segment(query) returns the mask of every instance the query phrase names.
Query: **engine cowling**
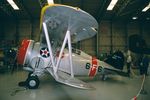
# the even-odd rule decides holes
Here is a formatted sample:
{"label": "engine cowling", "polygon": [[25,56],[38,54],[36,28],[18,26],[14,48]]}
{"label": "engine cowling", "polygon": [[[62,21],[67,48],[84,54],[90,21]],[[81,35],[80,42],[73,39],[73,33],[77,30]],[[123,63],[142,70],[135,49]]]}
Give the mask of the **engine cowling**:
{"label": "engine cowling", "polygon": [[34,40],[24,39],[21,44],[20,48],[18,50],[17,59],[17,63],[23,65],[27,64],[29,60],[28,59],[29,55],[31,55],[32,49],[34,44]]}

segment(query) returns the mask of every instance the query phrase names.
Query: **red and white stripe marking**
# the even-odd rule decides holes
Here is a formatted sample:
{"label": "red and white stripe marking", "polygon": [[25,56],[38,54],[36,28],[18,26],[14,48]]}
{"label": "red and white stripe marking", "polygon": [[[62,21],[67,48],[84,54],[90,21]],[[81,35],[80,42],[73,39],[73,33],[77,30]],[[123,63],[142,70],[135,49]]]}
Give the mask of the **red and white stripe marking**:
{"label": "red and white stripe marking", "polygon": [[96,57],[92,57],[92,66],[90,68],[89,73],[89,77],[94,77],[96,75],[98,68],[98,63]]}

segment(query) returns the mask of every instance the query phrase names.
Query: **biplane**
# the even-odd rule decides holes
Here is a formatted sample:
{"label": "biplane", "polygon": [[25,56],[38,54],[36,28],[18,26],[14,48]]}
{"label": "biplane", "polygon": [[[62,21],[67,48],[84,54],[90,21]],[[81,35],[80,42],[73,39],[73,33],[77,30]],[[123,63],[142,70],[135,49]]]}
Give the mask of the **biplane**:
{"label": "biplane", "polygon": [[[76,43],[76,42],[90,38],[96,35],[97,34],[98,26],[96,19],[86,12],[82,10],[79,8],[63,5],[55,4],[51,4],[53,5],[48,5],[42,8],[41,14],[40,25],[40,38],[39,42],[35,42],[34,40],[26,39],[23,40],[21,45],[18,51],[17,60],[18,64],[22,64],[24,69],[30,72],[25,82],[24,82],[27,87],[31,89],[39,88],[38,87],[40,82],[38,77],[42,75],[45,71],[49,72],[56,81],[73,87],[84,89],[90,89],[93,87],[88,84],[74,77],[77,75],[88,75],[89,77],[93,77],[97,74],[101,74],[104,78],[106,74],[115,73],[116,75],[116,73],[121,75],[122,71],[123,65],[119,66],[119,67],[112,66],[113,62],[115,62],[116,66],[117,66],[116,58],[118,62],[123,62],[123,56],[121,55],[115,54],[110,57],[104,61],[101,61],[96,58],[91,56],[84,52],[83,51],[72,48],[72,43]],[[20,85],[22,84],[21,82]]]}

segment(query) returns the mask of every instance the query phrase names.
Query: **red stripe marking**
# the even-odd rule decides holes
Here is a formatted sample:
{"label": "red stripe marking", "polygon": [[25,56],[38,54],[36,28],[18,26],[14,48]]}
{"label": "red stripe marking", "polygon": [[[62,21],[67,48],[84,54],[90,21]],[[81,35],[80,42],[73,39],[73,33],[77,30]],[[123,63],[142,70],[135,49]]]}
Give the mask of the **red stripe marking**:
{"label": "red stripe marking", "polygon": [[[60,51],[57,51],[56,53],[56,57],[59,57]],[[63,51],[61,58],[64,58],[64,54],[65,54]]]}
{"label": "red stripe marking", "polygon": [[89,71],[89,75],[90,77],[94,77],[96,75],[98,67],[97,65],[98,65],[96,57],[92,57],[92,65]]}
{"label": "red stripe marking", "polygon": [[25,57],[28,47],[30,43],[30,40],[26,39],[24,39],[21,44],[20,49],[19,47],[17,58],[17,62],[18,64],[22,64],[23,66],[25,58]]}

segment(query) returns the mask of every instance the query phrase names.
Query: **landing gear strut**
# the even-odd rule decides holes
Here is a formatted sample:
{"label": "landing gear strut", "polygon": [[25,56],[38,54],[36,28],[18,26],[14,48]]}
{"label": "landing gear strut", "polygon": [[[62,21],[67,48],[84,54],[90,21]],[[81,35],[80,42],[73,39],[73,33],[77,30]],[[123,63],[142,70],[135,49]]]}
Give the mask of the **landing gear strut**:
{"label": "landing gear strut", "polygon": [[107,75],[103,74],[101,79],[104,81],[105,81],[107,77],[105,76]]}
{"label": "landing gear strut", "polygon": [[37,89],[39,86],[40,82],[38,76],[31,76],[32,73],[29,73],[28,78],[27,77],[26,81],[21,82],[20,81],[18,85],[21,86],[26,87],[30,89]]}

